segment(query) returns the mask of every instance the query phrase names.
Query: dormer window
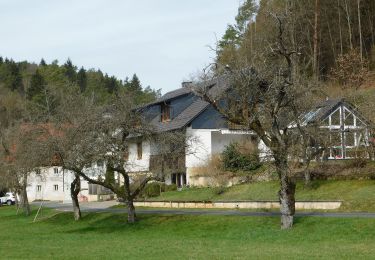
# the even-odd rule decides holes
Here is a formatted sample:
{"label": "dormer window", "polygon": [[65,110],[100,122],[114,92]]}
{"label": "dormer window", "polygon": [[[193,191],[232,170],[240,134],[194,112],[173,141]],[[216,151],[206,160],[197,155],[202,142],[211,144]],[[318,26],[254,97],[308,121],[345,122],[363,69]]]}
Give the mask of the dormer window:
{"label": "dormer window", "polygon": [[161,122],[167,122],[171,120],[171,110],[170,103],[162,103],[161,106]]}

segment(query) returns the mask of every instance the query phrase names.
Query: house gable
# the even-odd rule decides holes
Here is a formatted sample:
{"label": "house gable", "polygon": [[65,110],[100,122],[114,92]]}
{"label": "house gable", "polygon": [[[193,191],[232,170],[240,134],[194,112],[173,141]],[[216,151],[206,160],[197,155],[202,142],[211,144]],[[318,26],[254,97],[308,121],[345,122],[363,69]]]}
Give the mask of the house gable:
{"label": "house gable", "polygon": [[227,121],[224,119],[222,115],[211,106],[208,106],[208,108],[200,114],[193,120],[192,119],[191,125],[192,129],[227,129],[228,127]]}

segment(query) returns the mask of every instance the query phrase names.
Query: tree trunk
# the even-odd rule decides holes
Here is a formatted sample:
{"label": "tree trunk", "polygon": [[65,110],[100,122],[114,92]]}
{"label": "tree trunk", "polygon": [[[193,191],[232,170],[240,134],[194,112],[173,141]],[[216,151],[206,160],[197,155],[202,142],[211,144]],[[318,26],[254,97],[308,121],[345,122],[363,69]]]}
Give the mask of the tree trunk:
{"label": "tree trunk", "polygon": [[136,220],[136,216],[134,204],[132,199],[128,199],[127,203],[128,213],[128,223],[134,223]]}
{"label": "tree trunk", "polygon": [[347,0],[345,0],[345,8],[347,19],[348,27],[349,39],[350,47],[351,51],[353,49],[352,36],[352,30],[351,26],[350,13],[348,5]]}
{"label": "tree trunk", "polygon": [[311,186],[311,173],[309,168],[311,159],[307,157],[309,156],[308,155],[306,152],[305,157],[303,160],[304,162],[304,182],[305,180],[304,185],[306,188],[310,188]]}
{"label": "tree trunk", "polygon": [[128,174],[123,174],[124,180],[124,195],[126,196],[123,196],[127,204],[128,212],[128,223],[133,223],[137,220],[136,219],[135,209],[133,201],[133,196],[131,195],[130,186],[130,179]]}
{"label": "tree trunk", "polygon": [[343,55],[343,45],[342,32],[341,21],[340,0],[336,0],[338,1],[338,18],[339,28],[340,44],[340,54]]}
{"label": "tree trunk", "polygon": [[360,4],[360,0],[357,0],[357,6],[358,22],[359,37],[360,45],[360,56],[362,62],[363,60],[363,47],[362,32],[361,19]]}
{"label": "tree trunk", "polygon": [[288,169],[287,158],[283,158],[281,159],[276,159],[275,162],[277,172],[279,176],[280,182],[279,200],[280,202],[281,224],[281,229],[288,229],[292,227],[294,218],[295,210],[295,184],[288,175],[289,170]]}
{"label": "tree trunk", "polygon": [[81,219],[81,213],[78,199],[78,195],[80,191],[81,187],[80,180],[80,176],[77,174],[75,174],[75,178],[71,184],[71,195],[73,207],[74,219],[77,221]]}
{"label": "tree trunk", "polygon": [[319,69],[318,58],[319,46],[318,48],[319,40],[318,36],[319,34],[320,13],[320,0],[315,0],[315,17],[314,26],[313,45],[313,73],[316,78],[320,77],[319,76]]}
{"label": "tree trunk", "polygon": [[305,187],[310,188],[311,186],[311,174],[309,169],[307,167],[304,171],[304,175],[305,183],[304,182]]}
{"label": "tree trunk", "polygon": [[31,213],[31,209],[28,201],[27,190],[26,191],[27,185],[27,176],[26,173],[23,177],[22,183],[21,196],[21,205],[23,209],[26,216],[29,216]]}

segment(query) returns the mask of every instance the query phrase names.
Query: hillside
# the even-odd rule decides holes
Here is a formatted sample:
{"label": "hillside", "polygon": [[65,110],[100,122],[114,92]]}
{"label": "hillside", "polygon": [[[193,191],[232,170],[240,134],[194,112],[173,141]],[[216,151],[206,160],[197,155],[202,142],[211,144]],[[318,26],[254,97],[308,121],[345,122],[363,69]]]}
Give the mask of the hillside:
{"label": "hillside", "polygon": [[[296,200],[302,201],[309,200],[323,201],[332,200],[339,200],[344,202],[339,211],[368,211],[375,212],[375,206],[373,202],[375,201],[375,181],[371,180],[330,180],[326,181],[314,181],[311,189],[305,189],[302,182],[297,182],[296,195]],[[276,180],[271,182],[262,182],[237,185],[227,188],[223,193],[219,194],[215,188],[186,188],[181,191],[176,191],[164,192],[158,197],[151,198],[148,200],[177,201],[223,201],[250,200],[254,201],[259,200],[278,200],[279,183]]]}
{"label": "hillside", "polygon": [[4,58],[0,56],[0,93],[7,91],[16,92],[21,96],[36,102],[40,102],[41,96],[44,95],[45,91],[52,88],[63,89],[76,89],[87,96],[94,97],[100,101],[105,102],[109,96],[120,91],[125,92],[133,96],[136,103],[138,104],[150,102],[160,95],[160,91],[153,90],[149,86],[143,87],[136,73],[130,78],[120,79],[102,72],[101,70],[80,68],[74,65],[70,59],[60,65],[57,59],[48,65],[42,58],[39,64],[23,61],[17,62],[9,58]]}

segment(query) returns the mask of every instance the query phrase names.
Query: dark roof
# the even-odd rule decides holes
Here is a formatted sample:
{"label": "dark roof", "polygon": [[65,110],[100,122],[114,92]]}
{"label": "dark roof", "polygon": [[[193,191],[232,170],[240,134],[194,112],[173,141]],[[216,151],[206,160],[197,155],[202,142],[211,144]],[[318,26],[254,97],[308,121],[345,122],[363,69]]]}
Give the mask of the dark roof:
{"label": "dark roof", "polygon": [[221,94],[228,89],[229,83],[229,78],[225,75],[219,76],[208,80],[202,81],[198,83],[194,83],[188,84],[188,87],[184,87],[168,92],[161,97],[155,101],[141,106],[137,108],[141,110],[150,106],[166,102],[171,100],[185,95],[192,94],[196,95],[195,89],[207,90],[210,97],[215,98]]}
{"label": "dark roof", "polygon": [[344,100],[342,99],[328,99],[318,104],[315,108],[305,115],[305,117],[308,116],[310,117],[305,120],[309,122],[314,122],[323,120],[328,116],[338,107],[339,107]]}
{"label": "dark roof", "polygon": [[[227,89],[228,83],[228,78],[223,76],[193,84],[189,84],[188,87],[183,87],[166,93],[160,98],[155,101],[137,108],[139,111],[143,111],[148,107],[172,100],[189,94],[198,96],[193,90],[197,88],[201,89],[203,88],[208,91],[211,97],[215,97]],[[160,122],[160,115],[155,116],[151,121],[151,123],[156,129],[154,130],[161,132],[174,130],[179,129],[185,127],[207,108],[210,104],[200,98],[198,98],[184,110],[169,122]]]}
{"label": "dark roof", "polygon": [[310,123],[323,121],[325,119],[340,106],[343,104],[344,105],[352,111],[357,117],[361,118],[364,122],[369,123],[369,121],[362,116],[353,105],[348,102],[347,102],[342,98],[338,99],[328,99],[324,101],[319,104],[314,108],[307,113],[303,115],[303,122],[307,124]]}
{"label": "dark roof", "polygon": [[160,132],[169,131],[173,130],[180,129],[186,126],[192,121],[209,106],[209,103],[200,99],[198,99],[195,101],[178,115],[170,121],[168,122],[160,122],[160,115],[156,116],[150,123],[154,126],[156,131]]}
{"label": "dark roof", "polygon": [[155,101],[138,107],[138,109],[142,110],[143,109],[151,106],[154,105],[162,103],[178,97],[190,94],[192,93],[192,90],[189,88],[181,88],[168,92],[161,97]]}

